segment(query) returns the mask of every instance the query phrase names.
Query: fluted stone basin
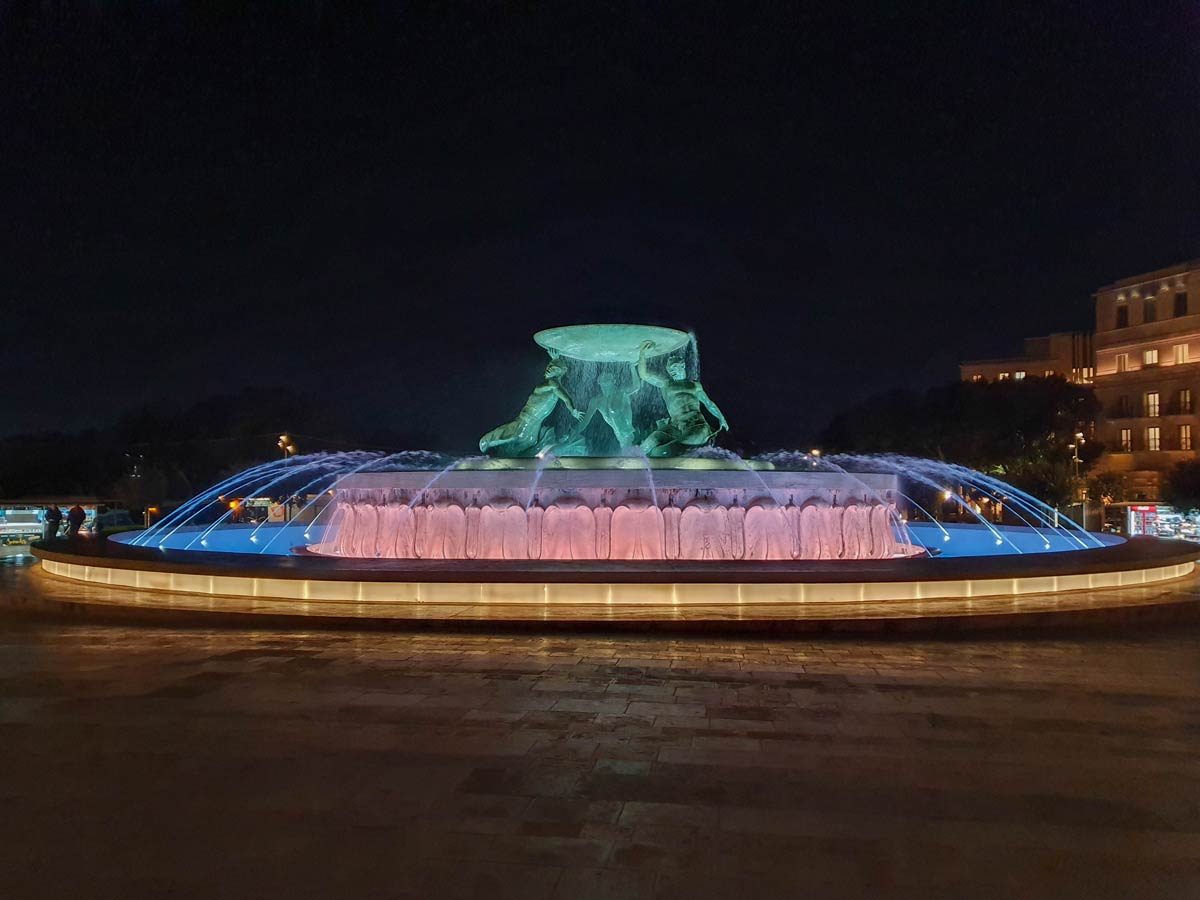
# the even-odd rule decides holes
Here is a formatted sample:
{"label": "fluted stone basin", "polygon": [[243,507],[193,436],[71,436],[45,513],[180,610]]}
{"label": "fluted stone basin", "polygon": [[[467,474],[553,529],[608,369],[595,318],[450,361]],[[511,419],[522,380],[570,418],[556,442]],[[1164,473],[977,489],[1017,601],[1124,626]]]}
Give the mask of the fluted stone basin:
{"label": "fluted stone basin", "polygon": [[898,478],[888,475],[761,471],[734,468],[641,470],[611,467],[584,469],[549,467],[533,473],[523,470],[463,470],[441,473],[434,481],[428,473],[357,474],[342,479],[333,494],[330,524],[308,550],[319,555],[374,559],[649,560],[701,560],[892,559],[921,555],[923,548],[899,539]]}

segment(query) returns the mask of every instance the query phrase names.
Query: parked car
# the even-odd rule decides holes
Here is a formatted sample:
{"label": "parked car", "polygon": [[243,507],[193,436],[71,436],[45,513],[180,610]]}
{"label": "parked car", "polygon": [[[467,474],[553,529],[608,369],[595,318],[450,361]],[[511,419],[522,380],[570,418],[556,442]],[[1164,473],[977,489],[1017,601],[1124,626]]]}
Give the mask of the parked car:
{"label": "parked car", "polygon": [[128,511],[123,509],[115,509],[97,513],[92,524],[92,533],[99,534],[106,531],[131,528],[136,524],[132,519]]}

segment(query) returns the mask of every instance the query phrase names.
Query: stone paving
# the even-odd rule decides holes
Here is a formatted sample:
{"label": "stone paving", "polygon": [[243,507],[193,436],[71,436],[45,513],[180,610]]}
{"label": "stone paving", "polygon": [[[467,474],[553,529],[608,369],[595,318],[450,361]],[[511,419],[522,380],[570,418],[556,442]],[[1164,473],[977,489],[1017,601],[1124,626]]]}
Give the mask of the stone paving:
{"label": "stone paving", "polygon": [[130,897],[449,898],[984,897],[1195,898],[1200,887],[1200,626],[1051,637],[946,640],[781,639],[244,630],[112,625],[4,610],[3,600],[21,593],[30,570],[9,565],[0,578],[0,898]]}

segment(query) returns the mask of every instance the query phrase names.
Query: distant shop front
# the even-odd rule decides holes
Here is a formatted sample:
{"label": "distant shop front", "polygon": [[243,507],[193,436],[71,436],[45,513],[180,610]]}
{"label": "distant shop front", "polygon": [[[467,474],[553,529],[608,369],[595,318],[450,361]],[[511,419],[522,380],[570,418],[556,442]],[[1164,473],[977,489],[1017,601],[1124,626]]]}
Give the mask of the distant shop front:
{"label": "distant shop front", "polygon": [[1178,539],[1200,542],[1200,514],[1193,512],[1181,512],[1165,504],[1138,502],[1109,504],[1105,510],[1104,530],[1126,536],[1147,536]]}
{"label": "distant shop front", "polygon": [[48,510],[54,505],[63,513],[59,534],[65,533],[68,511],[77,504],[85,511],[85,517],[81,532],[90,534],[96,531],[97,516],[113,504],[92,497],[46,497],[4,501],[0,501],[0,555],[19,555],[25,552],[31,542],[42,538],[46,534]]}

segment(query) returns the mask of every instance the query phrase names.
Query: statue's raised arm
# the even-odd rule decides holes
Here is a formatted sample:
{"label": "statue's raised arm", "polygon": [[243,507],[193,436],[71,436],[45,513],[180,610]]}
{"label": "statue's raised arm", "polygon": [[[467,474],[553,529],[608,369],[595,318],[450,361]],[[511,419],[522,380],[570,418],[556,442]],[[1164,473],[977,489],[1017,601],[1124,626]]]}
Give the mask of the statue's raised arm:
{"label": "statue's raised arm", "polygon": [[636,371],[641,380],[660,388],[664,387],[670,382],[666,377],[650,372],[646,364],[646,355],[647,351],[655,347],[655,343],[648,340],[641,342],[638,361],[636,367]]}
{"label": "statue's raised arm", "polygon": [[630,365],[630,371],[631,377],[628,385],[625,389],[625,393],[630,396],[640,391],[642,380],[639,375],[638,366],[635,362]]}

